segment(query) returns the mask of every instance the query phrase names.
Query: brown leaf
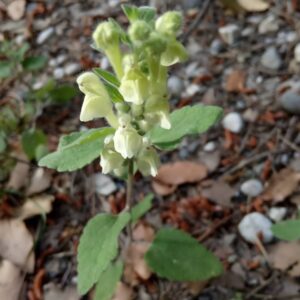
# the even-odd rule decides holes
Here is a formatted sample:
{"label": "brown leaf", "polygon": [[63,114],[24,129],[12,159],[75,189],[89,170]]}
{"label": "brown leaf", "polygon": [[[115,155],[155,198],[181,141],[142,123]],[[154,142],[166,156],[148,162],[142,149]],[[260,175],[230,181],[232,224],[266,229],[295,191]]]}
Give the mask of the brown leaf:
{"label": "brown leaf", "polygon": [[34,172],[32,176],[31,181],[26,193],[28,196],[42,192],[49,188],[51,183],[51,177],[49,173],[45,169],[41,168],[37,168]]}
{"label": "brown leaf", "polygon": [[289,275],[293,277],[299,277],[300,275],[300,242],[298,241],[294,241],[292,242],[281,242],[277,244],[271,249],[269,253],[270,255],[270,259],[274,268],[281,270],[285,272],[288,272]]}
{"label": "brown leaf", "polygon": [[20,20],[24,14],[25,10],[25,6],[26,4],[25,0],[16,0],[12,2],[7,6],[7,13],[11,19],[17,21],[15,20]]}
{"label": "brown leaf", "polygon": [[237,0],[240,6],[242,6],[246,11],[253,12],[261,12],[267,10],[270,6],[270,4],[263,0],[250,0],[252,1],[246,0]]}
{"label": "brown leaf", "polygon": [[52,209],[52,203],[54,200],[54,196],[50,195],[40,195],[30,198],[28,198],[25,202],[23,206],[18,209],[16,213],[16,217],[21,220],[24,220],[40,214],[45,214],[49,213]]}
{"label": "brown leaf", "polygon": [[226,86],[225,88],[227,92],[242,92],[245,88],[246,73],[242,70],[233,70],[228,76],[226,82]]}
{"label": "brown leaf", "polygon": [[44,294],[44,300],[61,300],[59,299],[66,300],[78,300],[81,298],[80,297],[76,289],[76,287],[67,287],[64,289],[63,290],[56,285],[52,283],[49,285],[47,285],[47,288]]}
{"label": "brown leaf", "polygon": [[[9,182],[8,180],[7,188],[11,189],[18,190],[26,185],[28,181],[29,170],[30,168],[29,164],[28,164],[24,162],[18,162],[15,166],[10,175]],[[21,157],[20,158],[25,160],[25,158]]]}
{"label": "brown leaf", "polygon": [[190,183],[199,182],[207,176],[207,169],[205,165],[199,163],[188,161],[180,161],[173,163],[165,164],[160,167],[157,175],[154,180],[167,185],[178,185],[186,183]]}
{"label": "brown leaf", "polygon": [[275,202],[280,202],[284,200],[294,192],[297,188],[299,184],[300,178],[300,173],[296,172],[289,168],[285,168],[287,169],[283,169],[278,173],[272,176],[269,183],[267,188],[264,193],[263,196],[265,199],[272,200]]}
{"label": "brown leaf", "polygon": [[152,187],[156,194],[163,196],[169,195],[173,193],[176,189],[177,187],[174,185],[167,185],[154,180],[152,182]]}
{"label": "brown leaf", "polygon": [[18,300],[20,295],[20,293],[23,283],[23,277],[20,269],[11,262],[7,260],[2,260],[0,266],[0,299],[11,300]]}
{"label": "brown leaf", "polygon": [[214,181],[210,187],[202,190],[201,194],[205,197],[214,202],[222,206],[230,207],[232,206],[231,199],[234,195],[236,191],[225,182],[221,180],[218,181]]}
{"label": "brown leaf", "polygon": [[132,300],[133,298],[133,290],[129,287],[123,283],[121,282],[119,282],[117,286],[115,294],[112,300]]}
{"label": "brown leaf", "polygon": [[15,219],[16,220],[4,220],[0,221],[0,256],[10,261],[23,270],[28,272],[32,272],[34,268],[33,238],[23,222],[19,220]]}

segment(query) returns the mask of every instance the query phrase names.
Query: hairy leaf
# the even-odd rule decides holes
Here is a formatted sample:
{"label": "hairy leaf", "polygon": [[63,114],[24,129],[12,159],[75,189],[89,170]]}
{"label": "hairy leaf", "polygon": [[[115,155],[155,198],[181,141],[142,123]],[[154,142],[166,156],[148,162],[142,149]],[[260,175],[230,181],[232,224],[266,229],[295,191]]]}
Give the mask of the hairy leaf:
{"label": "hairy leaf", "polygon": [[182,281],[192,281],[205,280],[220,275],[223,269],[222,265],[218,259],[195,239],[180,230],[172,229],[161,229],[156,236],[150,248],[145,256],[146,261],[151,269],[161,276],[171,280]]}
{"label": "hairy leaf", "polygon": [[158,126],[151,130],[149,135],[151,140],[157,147],[170,150],[176,148],[180,141],[183,137],[189,135],[193,135],[202,133],[206,131],[217,122],[221,118],[222,114],[222,110],[220,107],[214,106],[194,105],[196,106],[187,106],[182,108],[175,111],[170,115],[171,123],[171,129],[167,130],[162,128]]}
{"label": "hairy leaf", "polygon": [[129,221],[130,219],[130,214],[126,212],[118,215],[100,214],[91,219],[86,226],[80,240],[78,251],[78,289],[81,294],[85,294],[95,283],[99,281],[102,272],[106,270],[110,263],[117,255],[118,239],[119,234]]}
{"label": "hairy leaf", "polygon": [[82,167],[88,164],[99,156],[102,149],[104,145],[104,140],[106,136],[114,132],[114,128],[104,128],[100,129],[91,129],[86,131],[73,133],[69,135],[61,137],[58,149],[54,152],[49,154],[42,158],[39,162],[39,166],[41,166],[55,169],[60,172],[67,171],[73,171]]}

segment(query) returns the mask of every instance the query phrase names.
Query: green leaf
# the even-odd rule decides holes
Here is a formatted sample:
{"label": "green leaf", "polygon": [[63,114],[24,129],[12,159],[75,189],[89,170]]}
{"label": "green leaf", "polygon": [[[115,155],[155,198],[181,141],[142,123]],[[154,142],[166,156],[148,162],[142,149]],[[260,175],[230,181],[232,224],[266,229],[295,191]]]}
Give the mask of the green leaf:
{"label": "green leaf", "polygon": [[11,76],[13,72],[13,63],[10,61],[0,61],[0,78],[7,78]]}
{"label": "green leaf", "polygon": [[131,218],[132,222],[135,222],[141,217],[148,211],[151,209],[152,205],[152,201],[154,197],[154,195],[152,194],[148,194],[145,198],[132,208],[131,213]]}
{"label": "green leaf", "polygon": [[151,140],[153,144],[160,148],[164,149],[166,148],[170,150],[175,148],[183,137],[189,135],[194,135],[202,133],[206,131],[218,121],[222,116],[222,108],[215,106],[205,106],[200,104],[193,106],[187,106],[182,108],[175,111],[170,115],[171,123],[171,129],[167,130],[162,128],[158,126],[152,129],[149,134]]}
{"label": "green leaf", "polygon": [[100,156],[100,153],[104,145],[104,140],[106,136],[114,132],[114,128],[102,128],[100,129],[91,129],[86,131],[73,133],[67,136],[62,137],[60,141],[58,149],[54,152],[49,154],[42,158],[39,162],[39,166],[42,166],[55,169],[60,172],[67,171],[73,171],[79,169],[88,164]]}
{"label": "green leaf", "polygon": [[156,9],[153,7],[147,6],[143,6],[138,8],[138,18],[147,22],[149,22],[153,21],[156,15]]}
{"label": "green leaf", "polygon": [[116,286],[122,275],[123,269],[123,263],[119,261],[117,263],[113,264],[110,265],[100,276],[98,283],[97,282],[95,293],[94,300],[110,300],[114,293]]}
{"label": "green leaf", "polygon": [[120,85],[120,83],[118,79],[111,73],[100,68],[94,68],[93,70],[97,75],[103,79],[108,83],[115,86],[115,87],[119,87]]}
{"label": "green leaf", "polygon": [[56,83],[54,79],[49,79],[43,86],[38,89],[34,90],[33,92],[28,94],[28,97],[30,101],[37,101],[35,100],[41,101],[46,100],[46,99],[51,91],[55,89]]}
{"label": "green leaf", "polygon": [[6,137],[6,135],[4,131],[0,131],[0,154],[4,152],[7,146]]}
{"label": "green leaf", "polygon": [[273,233],[277,238],[289,241],[298,240],[300,237],[300,220],[288,220],[276,224],[272,226],[272,231]]}
{"label": "green leaf", "polygon": [[45,145],[47,141],[47,139],[45,135],[42,130],[31,128],[31,129],[24,131],[22,134],[21,140],[23,149],[29,159],[32,159],[36,157],[36,149],[41,145]]}
{"label": "green leaf", "polygon": [[74,86],[66,84],[62,85],[61,85],[53,89],[49,94],[50,98],[53,103],[62,104],[63,104],[70,101],[71,100],[77,95],[77,90]]}
{"label": "green leaf", "polygon": [[130,214],[126,212],[118,215],[100,214],[91,219],[86,226],[80,239],[78,250],[78,289],[81,294],[85,294],[100,278],[102,272],[106,270],[112,260],[116,257],[118,248],[118,237],[123,228],[126,226],[130,219]]}
{"label": "green leaf", "polygon": [[30,48],[30,45],[28,43],[24,43],[21,47],[14,52],[12,56],[15,57],[13,58],[20,62],[23,60],[26,53]]}
{"label": "green leaf", "polygon": [[161,229],[156,236],[153,242],[145,256],[146,261],[151,269],[161,276],[176,281],[193,281],[206,280],[210,278],[215,277],[221,274],[223,270],[222,264],[217,257],[216,257],[197,241],[189,235],[179,230],[173,229]]}
{"label": "green leaf", "polygon": [[109,95],[110,95],[111,100],[115,103],[122,102],[124,101],[123,97],[115,86],[112,85],[107,83],[104,83],[105,86]]}
{"label": "green leaf", "polygon": [[43,157],[49,153],[48,148],[45,144],[40,144],[42,145],[38,145],[35,150],[35,158],[37,161],[41,159]]}
{"label": "green leaf", "polygon": [[137,7],[133,5],[132,5],[125,4],[121,6],[124,13],[127,17],[130,22],[133,22],[137,20],[139,16],[139,11]]}
{"label": "green leaf", "polygon": [[36,71],[41,69],[45,66],[47,61],[47,57],[43,56],[33,56],[25,59],[22,63],[23,68],[27,71]]}

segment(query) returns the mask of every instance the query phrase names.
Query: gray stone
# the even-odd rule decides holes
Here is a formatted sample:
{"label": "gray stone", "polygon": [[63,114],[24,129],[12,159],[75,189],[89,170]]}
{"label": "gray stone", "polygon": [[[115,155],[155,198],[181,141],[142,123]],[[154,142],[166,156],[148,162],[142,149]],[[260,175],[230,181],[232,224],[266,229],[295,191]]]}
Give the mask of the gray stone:
{"label": "gray stone", "polygon": [[213,141],[209,141],[211,142],[206,143],[203,148],[204,151],[207,152],[213,152],[216,148],[216,143]]}
{"label": "gray stone", "polygon": [[216,55],[220,53],[224,50],[224,43],[219,39],[214,39],[211,44],[210,46],[210,50],[209,50],[212,55]]}
{"label": "gray stone", "polygon": [[240,31],[239,27],[235,24],[229,24],[225,26],[219,28],[219,33],[222,38],[227,44],[231,45],[235,43],[240,33]]}
{"label": "gray stone", "polygon": [[50,27],[40,32],[37,38],[37,44],[39,44],[39,45],[44,43],[54,32],[54,28],[52,27]]}
{"label": "gray stone", "polygon": [[263,67],[273,70],[277,70],[281,67],[282,63],[281,57],[280,56],[276,48],[272,46],[268,48],[267,48],[263,54],[261,58],[261,63]]}
{"label": "gray stone", "polygon": [[272,221],[273,220],[275,222],[279,222],[283,220],[287,213],[287,208],[285,207],[273,207],[268,211],[268,215]]}
{"label": "gray stone", "polygon": [[299,43],[295,46],[294,51],[294,55],[295,59],[299,64],[300,62],[300,43]]}
{"label": "gray stone", "polygon": [[231,132],[236,133],[240,133],[243,128],[244,124],[243,120],[240,114],[236,112],[231,112],[225,116],[222,122],[223,127]]}
{"label": "gray stone", "polygon": [[180,96],[183,91],[184,85],[182,79],[176,76],[171,76],[168,80],[168,87],[171,94],[176,96]]}
{"label": "gray stone", "polygon": [[251,197],[255,197],[262,193],[263,189],[263,185],[262,184],[259,180],[255,179],[250,179],[246,181],[241,185],[241,191],[246,195]]}
{"label": "gray stone", "polygon": [[117,187],[113,180],[108,176],[100,173],[99,174],[95,174],[93,177],[93,179],[95,186],[96,192],[99,194],[107,196],[111,194],[117,190]]}
{"label": "gray stone", "polygon": [[260,34],[264,34],[270,32],[274,32],[278,30],[279,28],[279,24],[278,20],[275,16],[275,15],[272,14],[263,19],[259,25],[259,29],[258,30]]}
{"label": "gray stone", "polygon": [[72,75],[79,72],[81,70],[81,66],[79,64],[75,63],[71,63],[69,64],[64,67],[64,71],[66,75]]}
{"label": "gray stone", "polygon": [[300,98],[299,89],[291,89],[281,95],[280,100],[280,104],[284,110],[285,110],[290,113],[299,115],[300,113]]}
{"label": "gray stone", "polygon": [[64,77],[65,73],[63,68],[56,68],[55,70],[54,68],[53,75],[55,79],[60,79]]}

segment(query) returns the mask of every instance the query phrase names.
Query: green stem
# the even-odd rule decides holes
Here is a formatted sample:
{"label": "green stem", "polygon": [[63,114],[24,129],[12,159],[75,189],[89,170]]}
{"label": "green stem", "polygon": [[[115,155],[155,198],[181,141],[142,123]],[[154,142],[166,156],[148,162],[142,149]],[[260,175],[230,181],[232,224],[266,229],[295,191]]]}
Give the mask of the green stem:
{"label": "green stem", "polygon": [[[131,211],[133,202],[133,190],[134,172],[134,160],[132,159],[130,159],[128,165],[128,175],[127,180],[126,203],[126,209],[131,215]],[[130,242],[131,240],[132,242],[132,235],[131,220],[127,227],[128,234]]]}

